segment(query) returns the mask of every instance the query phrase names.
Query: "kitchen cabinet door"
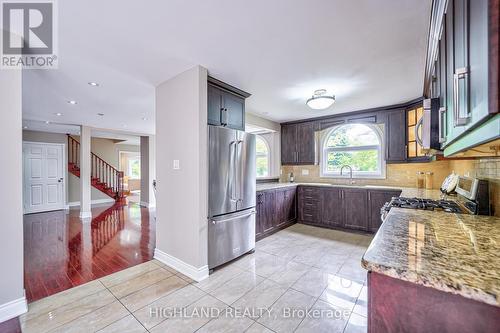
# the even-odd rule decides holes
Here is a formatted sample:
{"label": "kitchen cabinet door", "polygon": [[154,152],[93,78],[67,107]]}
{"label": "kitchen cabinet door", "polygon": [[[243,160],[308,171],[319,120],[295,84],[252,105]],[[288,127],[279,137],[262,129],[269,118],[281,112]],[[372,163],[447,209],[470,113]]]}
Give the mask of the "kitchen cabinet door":
{"label": "kitchen cabinet door", "polygon": [[223,100],[224,109],[227,115],[227,127],[238,130],[245,130],[245,99],[229,92],[224,92],[222,96]]}
{"label": "kitchen cabinet door", "polygon": [[406,113],[404,109],[400,109],[402,110],[391,111],[387,113],[386,128],[386,162],[390,163],[393,162],[402,162],[406,161],[407,152],[406,131]]}
{"label": "kitchen cabinet door", "polygon": [[263,235],[263,224],[265,213],[263,201],[263,192],[257,192],[256,197],[256,220],[255,235],[257,239]]}
{"label": "kitchen cabinet door", "polygon": [[285,199],[284,206],[285,218],[286,222],[288,222],[296,220],[297,216],[297,201],[296,188],[292,188],[290,189],[286,189],[285,192]]}
{"label": "kitchen cabinet door", "polygon": [[[468,48],[469,62],[469,80],[470,88],[469,92],[470,96],[469,100],[470,114],[469,122],[466,126],[466,129],[477,126],[490,116],[490,112],[498,112],[498,108],[495,110],[489,107],[489,94],[494,94],[494,91],[489,91],[489,79],[488,74],[489,68],[493,68],[493,65],[489,63],[488,51],[491,46],[489,44],[489,29],[488,24],[489,20],[488,13],[488,0],[475,0],[469,2],[469,44]],[[494,85],[498,91],[498,82]],[[498,42],[498,30],[496,41]]]}
{"label": "kitchen cabinet door", "polygon": [[222,99],[223,91],[214,86],[209,83],[207,89],[208,111],[208,124],[218,126],[222,125],[221,119],[223,111],[223,103]]}
{"label": "kitchen cabinet door", "polygon": [[315,160],[315,135],[314,133],[315,125],[312,121],[307,123],[301,123],[297,125],[297,140],[296,144],[297,148],[297,160],[298,164],[314,164]]}
{"label": "kitchen cabinet door", "polygon": [[293,124],[281,125],[281,160],[283,165],[294,165],[297,161],[297,151],[296,147],[297,135],[297,125]]}
{"label": "kitchen cabinet door", "polygon": [[360,230],[368,230],[368,209],[367,190],[363,189],[347,188],[343,188],[342,192],[344,211],[344,226],[348,228]]}
{"label": "kitchen cabinet door", "polygon": [[263,211],[264,211],[262,223],[263,233],[266,233],[270,231],[275,228],[276,224],[276,196],[275,190],[272,190],[263,192],[263,199],[262,197],[263,205]]}
{"label": "kitchen cabinet door", "polygon": [[285,190],[281,189],[277,189],[279,190],[276,190],[275,198],[276,208],[276,217],[275,226],[279,226],[285,223],[287,218],[286,210],[285,205],[286,207],[286,199]]}
{"label": "kitchen cabinet door", "polygon": [[344,225],[343,220],[343,205],[340,188],[325,188],[321,190],[322,194],[323,209],[322,214],[322,223],[326,226],[337,227],[341,227]]}
{"label": "kitchen cabinet door", "polygon": [[381,209],[385,203],[390,201],[393,196],[399,196],[402,191],[391,191],[373,190],[368,191],[369,213],[369,231],[376,232],[382,223],[381,218]]}

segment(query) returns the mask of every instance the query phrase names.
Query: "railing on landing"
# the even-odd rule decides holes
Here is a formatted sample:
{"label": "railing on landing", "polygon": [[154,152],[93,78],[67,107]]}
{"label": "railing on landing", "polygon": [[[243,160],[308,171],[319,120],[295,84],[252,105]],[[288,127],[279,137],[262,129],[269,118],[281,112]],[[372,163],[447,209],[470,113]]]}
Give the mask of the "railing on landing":
{"label": "railing on landing", "polygon": [[[124,173],[118,170],[97,155],[91,152],[91,177],[93,185],[109,195],[114,197],[117,201],[124,198],[124,186],[123,179]],[[80,143],[68,134],[68,161],[69,167],[80,172]]]}

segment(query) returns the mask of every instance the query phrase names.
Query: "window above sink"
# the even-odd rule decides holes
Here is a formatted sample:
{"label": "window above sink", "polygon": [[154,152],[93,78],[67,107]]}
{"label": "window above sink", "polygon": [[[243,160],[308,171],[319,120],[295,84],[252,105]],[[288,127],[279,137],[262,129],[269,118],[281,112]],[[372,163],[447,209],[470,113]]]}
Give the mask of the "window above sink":
{"label": "window above sink", "polygon": [[320,163],[321,177],[343,178],[351,176],[348,173],[341,176],[340,170],[343,165],[348,165],[352,167],[352,174],[353,178],[385,178],[385,163],[383,151],[383,133],[382,129],[379,125],[365,124],[344,124],[324,131],[320,137]]}

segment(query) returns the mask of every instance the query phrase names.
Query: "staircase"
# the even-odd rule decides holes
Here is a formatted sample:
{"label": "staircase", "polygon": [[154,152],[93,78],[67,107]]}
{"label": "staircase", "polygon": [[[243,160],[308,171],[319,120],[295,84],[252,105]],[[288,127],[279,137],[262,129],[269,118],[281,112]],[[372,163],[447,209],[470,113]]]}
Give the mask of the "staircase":
{"label": "staircase", "polygon": [[[101,158],[95,154],[91,152],[91,182],[92,186],[119,202],[124,202],[125,196],[123,189],[123,179],[124,173],[118,170]],[[80,143],[68,134],[68,171],[74,175],[80,178]]]}

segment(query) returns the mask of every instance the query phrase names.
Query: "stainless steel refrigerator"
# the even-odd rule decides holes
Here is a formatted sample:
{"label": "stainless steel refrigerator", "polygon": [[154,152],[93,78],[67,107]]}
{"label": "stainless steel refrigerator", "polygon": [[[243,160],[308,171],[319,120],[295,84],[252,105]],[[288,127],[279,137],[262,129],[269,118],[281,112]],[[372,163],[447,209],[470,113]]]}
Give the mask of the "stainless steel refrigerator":
{"label": "stainless steel refrigerator", "polygon": [[255,135],[240,131],[222,127],[209,126],[209,189],[208,208],[209,212],[208,221],[208,267],[212,269],[254,249],[255,245],[256,166],[255,155]]}

